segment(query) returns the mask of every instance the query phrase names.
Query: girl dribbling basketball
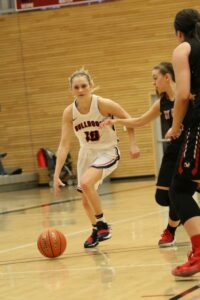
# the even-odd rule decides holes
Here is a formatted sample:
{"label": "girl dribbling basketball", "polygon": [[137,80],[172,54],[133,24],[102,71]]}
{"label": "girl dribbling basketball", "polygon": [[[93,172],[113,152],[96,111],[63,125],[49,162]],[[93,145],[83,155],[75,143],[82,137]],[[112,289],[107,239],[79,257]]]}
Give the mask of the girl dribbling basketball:
{"label": "girl dribbling basketball", "polygon": [[[109,116],[116,116],[122,118],[126,118],[130,116],[120,105],[112,101],[93,94],[94,85],[90,75],[86,70],[82,69],[73,73],[69,79],[71,90],[75,98],[72,104],[65,109],[63,114],[62,133],[57,155],[56,167],[54,177],[54,186],[55,196],[59,197],[60,186],[64,185],[59,178],[60,173],[70,148],[72,132],[73,130],[79,141],[80,145],[77,166],[78,185],[77,189],[81,194],[82,201],[83,205],[92,225],[92,233],[84,244],[85,249],[97,246],[99,242],[111,238],[111,229],[105,219],[102,208],[100,198],[97,191],[99,185],[105,177],[112,173],[117,167],[120,156],[118,145],[118,140],[114,126],[102,131],[100,128],[100,123]],[[139,149],[136,145],[133,130],[129,130],[130,141],[132,157],[139,157]]]}

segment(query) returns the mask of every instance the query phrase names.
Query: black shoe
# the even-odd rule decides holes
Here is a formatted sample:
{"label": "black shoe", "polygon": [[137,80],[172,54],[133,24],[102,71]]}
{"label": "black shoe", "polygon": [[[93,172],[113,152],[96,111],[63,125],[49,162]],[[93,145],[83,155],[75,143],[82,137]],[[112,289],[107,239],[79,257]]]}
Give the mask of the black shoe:
{"label": "black shoe", "polygon": [[99,242],[98,240],[97,231],[96,229],[93,229],[92,233],[84,243],[84,248],[91,248],[97,246]]}
{"label": "black shoe", "polygon": [[103,241],[108,239],[111,238],[112,234],[111,235],[111,230],[110,226],[106,223],[102,221],[98,221],[96,225],[97,225],[97,236],[99,241]]}

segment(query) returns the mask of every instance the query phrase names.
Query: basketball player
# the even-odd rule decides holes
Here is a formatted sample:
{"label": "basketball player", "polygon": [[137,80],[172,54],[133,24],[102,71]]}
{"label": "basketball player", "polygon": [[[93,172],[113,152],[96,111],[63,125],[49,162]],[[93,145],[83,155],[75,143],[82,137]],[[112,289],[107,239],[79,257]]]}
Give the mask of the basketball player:
{"label": "basketball player", "polygon": [[190,276],[200,271],[200,210],[197,204],[192,197],[200,180],[200,13],[194,9],[185,9],[177,12],[174,22],[175,31],[179,44],[175,49],[173,53],[173,64],[177,83],[173,125],[165,137],[175,139],[179,136],[183,120],[188,110],[190,93],[194,95],[194,106],[192,112],[192,116],[188,130],[184,133],[185,137],[178,161],[177,167],[170,189],[170,197],[174,203],[177,212],[185,229],[191,240],[192,246],[192,251],[188,257],[188,261],[172,270],[172,274],[176,276]]}
{"label": "basketball player", "polygon": [[[130,117],[120,105],[112,101],[93,94],[94,85],[90,75],[86,70],[82,69],[73,73],[69,79],[71,90],[75,98],[72,104],[65,109],[63,114],[62,133],[57,155],[57,159],[54,177],[54,186],[55,196],[58,197],[59,195],[60,186],[64,186],[59,177],[63,165],[70,149],[71,138],[72,129],[79,140],[80,148],[77,165],[78,186],[77,189],[81,194],[83,205],[90,220],[93,228],[91,236],[84,243],[85,248],[95,247],[101,241],[108,240],[111,236],[111,230],[106,221],[103,213],[99,196],[97,192],[97,188],[104,178],[110,174],[116,169],[120,157],[119,150],[117,146],[118,140],[114,127],[109,127],[105,130],[101,130],[99,126],[102,121],[107,117],[112,115],[122,118]],[[139,149],[136,144],[132,128],[129,133],[132,158],[137,158],[139,155]]]}
{"label": "basketball player", "polygon": [[[159,98],[146,113],[137,118],[132,118],[124,120],[120,119],[107,119],[100,125],[103,127],[107,125],[112,125],[119,123],[129,128],[131,127],[135,128],[144,126],[161,115],[163,126],[164,136],[171,126],[172,126],[175,91],[175,80],[174,71],[171,63],[167,62],[162,62],[154,67],[152,71],[153,84],[154,84],[156,92]],[[157,203],[162,206],[169,206],[169,217],[168,224],[162,234],[158,244],[161,247],[169,247],[175,245],[175,232],[180,222],[178,214],[177,214],[174,206],[169,199],[169,189],[175,168],[177,157],[183,137],[182,133],[179,138],[168,143],[165,150],[157,180],[155,198]],[[188,123],[188,117],[186,117],[184,123],[186,127]]]}

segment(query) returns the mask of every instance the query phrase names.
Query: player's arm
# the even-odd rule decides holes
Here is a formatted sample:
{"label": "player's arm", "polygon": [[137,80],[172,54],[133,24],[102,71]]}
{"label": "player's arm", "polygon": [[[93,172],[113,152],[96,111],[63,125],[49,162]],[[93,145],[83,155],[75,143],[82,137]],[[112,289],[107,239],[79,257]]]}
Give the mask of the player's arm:
{"label": "player's arm", "polygon": [[62,182],[59,177],[63,166],[65,162],[70,149],[71,140],[72,136],[72,107],[70,104],[64,111],[62,121],[62,128],[61,137],[57,153],[56,165],[55,169],[54,178],[54,191],[56,198],[59,197],[60,191],[60,186],[65,186]]}
{"label": "player's arm", "polygon": [[[110,116],[115,116],[115,117],[123,119],[130,118],[130,117],[129,113],[124,110],[119,104],[111,100],[101,98],[98,103],[101,114],[107,117]],[[129,137],[130,145],[130,154],[132,158],[136,158],[139,157],[140,153],[139,147],[137,145],[135,137],[134,130],[131,128],[127,128],[128,133]]]}
{"label": "player's arm", "polygon": [[128,128],[142,127],[143,126],[149,123],[159,116],[160,114],[160,100],[157,100],[151,107],[150,109],[141,116],[136,118],[130,118],[124,119],[118,118],[109,120],[109,119],[104,121],[102,125],[102,127],[106,126],[107,125],[112,125],[117,123],[127,127]]}
{"label": "player's arm", "polygon": [[146,125],[155,119],[159,116],[160,116],[160,100],[157,100],[151,107],[150,109],[141,116],[136,118],[132,118],[128,120],[125,121],[127,121],[129,125],[127,126],[136,127],[141,127]]}
{"label": "player's arm", "polygon": [[182,123],[187,111],[189,103],[190,95],[190,74],[189,59],[189,55],[191,50],[191,46],[186,42],[185,42],[181,44],[174,50],[173,55],[173,65],[175,74],[176,82],[176,87],[175,102],[173,116],[173,124],[169,134],[167,133],[166,138],[171,138],[169,137],[175,138],[179,136],[181,132]]}

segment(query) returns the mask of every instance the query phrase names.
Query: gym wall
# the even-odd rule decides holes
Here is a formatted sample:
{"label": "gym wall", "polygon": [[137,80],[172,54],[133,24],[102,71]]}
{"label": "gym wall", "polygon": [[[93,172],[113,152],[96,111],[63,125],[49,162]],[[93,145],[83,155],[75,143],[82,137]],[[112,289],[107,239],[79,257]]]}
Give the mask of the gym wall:
{"label": "gym wall", "polygon": [[[37,11],[0,16],[0,38],[1,42],[0,53],[0,72],[1,76],[0,85],[1,94],[0,107],[0,134],[1,138],[0,152],[9,152],[5,162],[6,166],[20,166],[25,171],[37,171],[36,153],[41,146],[56,151],[60,139],[62,111],[72,100],[68,83],[68,76],[73,72],[83,66],[90,71],[96,85],[101,88],[95,94],[117,101],[133,116],[139,116],[150,107],[150,95],[153,91],[151,75],[152,66],[164,60],[171,60],[172,51],[176,44],[173,27],[173,20],[175,13],[179,10],[190,6],[199,9],[199,1],[178,1],[170,0],[166,1],[150,0],[121,0],[114,2],[44,11]],[[137,140],[141,150],[141,157],[136,160],[129,159],[129,146],[127,134],[121,127],[117,127],[122,157],[118,169],[113,173],[112,177],[138,176],[155,174],[152,125],[136,130]],[[78,147],[78,142],[74,136],[71,152],[75,169]]]}

